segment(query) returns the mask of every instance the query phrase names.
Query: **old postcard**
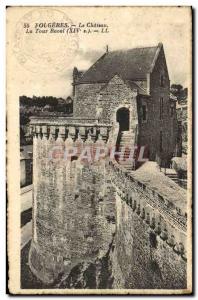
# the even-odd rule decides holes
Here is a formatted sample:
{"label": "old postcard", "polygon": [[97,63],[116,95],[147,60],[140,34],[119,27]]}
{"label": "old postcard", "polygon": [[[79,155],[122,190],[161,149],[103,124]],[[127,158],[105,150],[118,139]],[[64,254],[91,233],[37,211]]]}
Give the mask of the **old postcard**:
{"label": "old postcard", "polygon": [[192,82],[192,11],[190,7],[72,7],[12,6],[7,8],[7,124],[8,233],[8,259],[9,267],[8,290],[13,294],[192,294]]}

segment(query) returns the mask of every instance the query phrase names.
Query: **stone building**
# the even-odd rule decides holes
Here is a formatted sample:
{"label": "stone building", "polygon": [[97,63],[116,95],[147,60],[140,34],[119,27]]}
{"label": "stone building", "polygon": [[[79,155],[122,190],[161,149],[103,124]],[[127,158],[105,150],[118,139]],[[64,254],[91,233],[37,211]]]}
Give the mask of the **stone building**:
{"label": "stone building", "polygon": [[175,106],[170,97],[170,82],[163,45],[160,42],[157,46],[153,47],[138,48],[121,51],[117,51],[107,52],[103,55],[85,72],[81,72],[74,68],[73,77],[74,117],[80,117],[87,114],[90,118],[97,119],[99,123],[112,124],[119,123],[121,138],[127,136],[127,142],[131,146],[135,144],[149,147],[149,159],[154,160],[159,157],[165,164],[169,163],[175,151],[177,140],[177,123]]}
{"label": "stone building", "polygon": [[[32,117],[30,125],[33,136],[33,234],[29,255],[29,266],[34,275],[48,286],[68,288],[144,288],[185,289],[187,285],[186,261],[187,257],[186,246],[187,222],[186,205],[187,200],[186,191],[161,172],[156,162],[148,161],[136,170],[111,157],[103,157],[100,162],[82,164],[77,153],[66,160],[63,154],[71,146],[82,150],[91,147],[96,150],[99,145],[133,146],[137,144],[148,146],[150,160],[160,158],[166,165],[175,151],[177,130],[176,110],[170,99],[169,79],[163,47],[160,43],[157,47],[130,49],[132,50],[107,52],[92,66],[85,72],[79,72],[75,67],[73,74],[73,94],[74,104],[73,116],[67,117],[48,116]],[[53,156],[53,151],[59,151],[59,155]]]}

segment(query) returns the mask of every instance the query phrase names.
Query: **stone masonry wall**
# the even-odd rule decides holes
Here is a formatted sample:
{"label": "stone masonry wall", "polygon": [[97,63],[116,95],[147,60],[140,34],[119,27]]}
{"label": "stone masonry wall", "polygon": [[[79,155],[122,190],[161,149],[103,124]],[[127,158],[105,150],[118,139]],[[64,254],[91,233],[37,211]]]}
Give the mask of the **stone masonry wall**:
{"label": "stone masonry wall", "polygon": [[[33,151],[33,176],[34,188],[33,193],[34,197],[33,208],[33,237],[29,254],[29,265],[32,271],[39,279],[48,284],[56,282],[61,286],[74,287],[80,284],[93,288],[92,284],[88,282],[89,270],[94,269],[94,286],[101,288],[162,288],[171,289],[186,288],[186,217],[185,212],[176,210],[175,206],[155,192],[149,190],[146,185],[134,179],[115,162],[102,160],[98,163],[91,164],[81,163],[76,160],[65,160],[62,155],[67,147],[76,143],[68,136],[65,140],[65,128],[61,126],[57,139],[55,135],[55,128],[50,128],[50,132],[43,126],[37,126],[34,132]],[[93,144],[89,137],[83,141],[83,145]],[[54,148],[59,150],[55,156],[48,155]],[[79,282],[75,282],[76,273],[79,267],[81,272],[77,275]]]}
{"label": "stone masonry wall", "polygon": [[[162,48],[159,55],[154,68],[150,76],[150,89],[151,101],[149,101],[148,114],[149,122],[151,123],[149,127],[147,127],[147,123],[142,124],[141,129],[141,135],[143,136],[152,135],[152,140],[150,145],[152,157],[152,159],[155,159],[156,154],[160,155],[166,159],[170,160],[175,150],[176,140],[176,132],[177,128],[176,117],[176,111],[171,117],[170,102],[170,85],[166,63],[165,56]],[[160,98],[163,97],[163,108],[162,117],[160,120]],[[163,150],[164,151],[160,152],[160,131],[162,131],[162,146]],[[164,84],[162,87],[160,84],[160,77],[162,74],[164,77]]]}
{"label": "stone masonry wall", "polygon": [[116,288],[143,289],[158,289],[186,289],[186,261],[174,251],[172,247],[165,242],[146,222],[140,215],[129,206],[117,195],[116,199],[117,215],[117,223],[116,233],[114,241],[114,246],[111,253],[112,275],[114,278],[113,287]]}
{"label": "stone masonry wall", "polygon": [[123,288],[140,289],[147,288],[182,289],[186,288],[187,281],[186,274],[187,270],[186,257],[186,234],[185,227],[178,224],[175,216],[167,218],[168,211],[159,208],[164,206],[158,203],[157,197],[149,193],[144,187],[140,187],[138,183],[134,181],[130,185],[130,189],[127,188],[128,183],[120,172],[116,172],[109,169],[109,176],[116,190],[116,232],[110,255],[110,259],[112,267],[113,288]]}
{"label": "stone masonry wall", "polygon": [[137,111],[137,101],[136,99],[137,93],[136,91],[132,91],[130,87],[117,75],[115,75],[109,82],[106,86],[102,88],[98,97],[97,105],[98,107],[101,111],[100,117],[99,119],[101,123],[105,123],[109,124],[117,122],[116,121],[116,113],[119,107],[127,107],[130,111],[130,129],[131,129],[135,128],[138,122]]}
{"label": "stone masonry wall", "polygon": [[82,84],[76,85],[76,91],[74,101],[74,106],[73,111],[74,117],[78,117],[83,118],[87,117],[88,118],[96,118],[96,110],[97,94],[100,90],[105,84],[103,83],[100,83],[96,84]]}
{"label": "stone masonry wall", "polygon": [[108,191],[103,190],[103,195],[101,198],[101,186],[104,187],[105,169],[104,162],[97,165],[79,165],[77,161],[66,161],[62,156],[63,152],[59,151],[59,155],[50,159],[49,153],[57,146],[64,151],[67,142],[60,138],[55,139],[51,134],[48,139],[46,136],[41,137],[38,135],[34,137],[34,192],[33,215],[33,224],[34,232],[29,257],[29,261],[30,267],[33,273],[44,282],[49,283],[55,280],[62,274],[68,274],[73,267],[80,262],[93,261],[107,252],[114,228],[115,218],[115,196],[111,193],[110,197],[104,198]]}

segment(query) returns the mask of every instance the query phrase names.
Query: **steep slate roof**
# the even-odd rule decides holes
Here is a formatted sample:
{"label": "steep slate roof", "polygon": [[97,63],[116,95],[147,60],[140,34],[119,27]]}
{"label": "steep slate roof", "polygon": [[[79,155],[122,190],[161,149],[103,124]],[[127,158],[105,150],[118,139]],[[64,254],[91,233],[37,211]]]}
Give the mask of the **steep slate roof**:
{"label": "steep slate roof", "polygon": [[89,68],[83,75],[79,80],[78,83],[88,83],[107,82],[116,74],[120,75],[124,80],[137,80],[146,79],[146,74],[150,72],[153,64],[157,49],[162,44],[158,44],[160,45],[154,47],[138,48],[131,49],[127,50],[123,50],[108,52],[98,59],[98,61]]}

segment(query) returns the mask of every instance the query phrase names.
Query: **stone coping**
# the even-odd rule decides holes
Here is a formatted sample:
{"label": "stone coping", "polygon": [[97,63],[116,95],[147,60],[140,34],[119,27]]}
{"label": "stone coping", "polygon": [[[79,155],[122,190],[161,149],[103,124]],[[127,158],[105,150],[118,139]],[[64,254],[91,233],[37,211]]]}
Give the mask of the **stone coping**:
{"label": "stone coping", "polygon": [[86,118],[84,119],[80,118],[64,117],[31,117],[30,120],[30,125],[37,125],[56,126],[85,126],[104,127],[112,127],[112,124],[98,123],[96,119],[90,119]]}
{"label": "stone coping", "polygon": [[[183,210],[182,211],[178,209],[178,207],[174,202],[170,201],[168,197],[164,197],[160,192],[145,183],[142,178],[138,178],[133,174],[138,171],[135,171],[130,173],[128,172],[115,161],[110,161],[110,163],[113,166],[118,170],[118,169],[129,179],[136,183],[139,187],[145,191],[152,192],[152,194],[156,201],[156,205],[159,204],[159,207],[162,207],[162,210],[166,209],[166,215],[172,219],[173,219],[174,223],[176,222],[178,226],[182,229],[183,232],[186,232],[187,226],[187,216]],[[123,186],[124,188],[124,184],[123,182]]]}

